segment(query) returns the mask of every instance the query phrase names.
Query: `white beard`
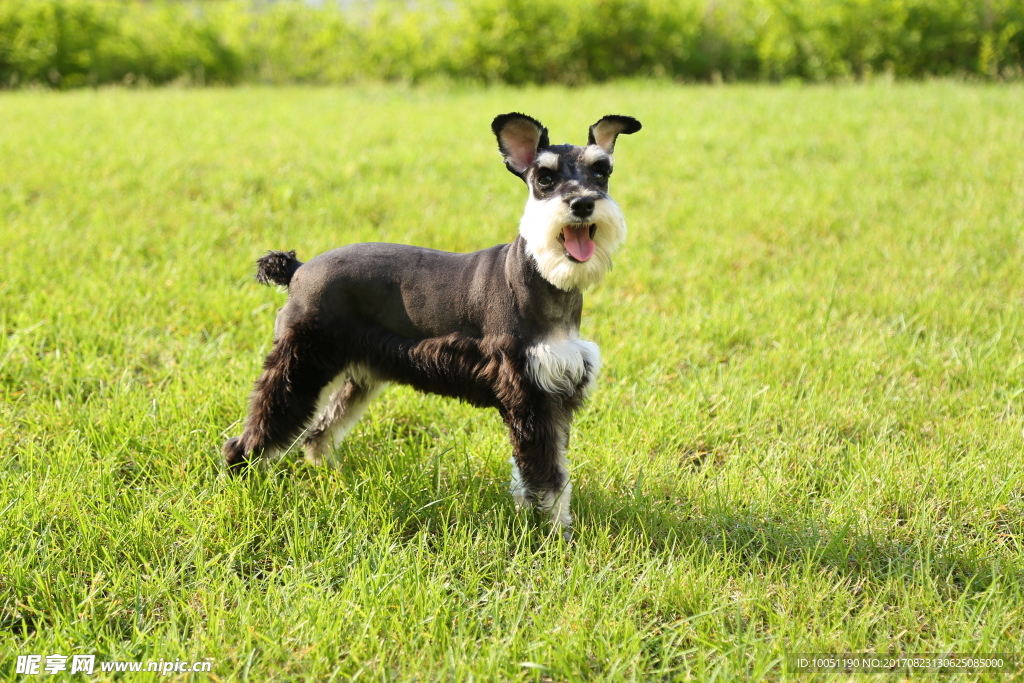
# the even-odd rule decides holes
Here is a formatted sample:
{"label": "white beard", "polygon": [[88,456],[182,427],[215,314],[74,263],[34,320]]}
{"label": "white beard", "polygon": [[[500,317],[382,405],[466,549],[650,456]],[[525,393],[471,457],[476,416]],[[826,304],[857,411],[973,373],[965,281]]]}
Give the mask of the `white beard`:
{"label": "white beard", "polygon": [[558,239],[566,224],[578,222],[560,196],[538,201],[530,194],[518,229],[526,241],[528,252],[534,257],[539,272],[548,282],[565,291],[585,290],[598,284],[612,265],[611,255],[624,242],[627,230],[624,216],[616,203],[609,198],[598,199],[595,203],[594,212],[585,222],[597,225],[594,237],[595,249],[591,258],[584,262],[573,262],[566,254],[562,242]]}

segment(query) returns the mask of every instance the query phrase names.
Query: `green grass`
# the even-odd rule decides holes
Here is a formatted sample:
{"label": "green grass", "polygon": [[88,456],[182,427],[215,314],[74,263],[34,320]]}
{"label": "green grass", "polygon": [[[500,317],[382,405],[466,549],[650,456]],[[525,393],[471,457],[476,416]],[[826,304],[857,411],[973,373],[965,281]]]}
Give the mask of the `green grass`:
{"label": "green grass", "polygon": [[[1024,471],[1022,467],[1024,290],[1024,88],[940,83],[862,87],[689,87],[636,83],[571,90],[297,89],[23,92],[0,96],[0,510],[0,673],[14,674],[14,654],[95,653],[102,659],[212,659],[217,679],[506,680],[796,679],[780,668],[785,652],[996,653],[1024,650]],[[222,476],[220,443],[237,431],[284,295],[252,282],[253,260],[269,248],[295,248],[303,258],[344,243],[381,239],[467,252],[512,239],[526,191],[501,165],[488,126],[495,113],[523,110],[548,124],[554,141],[584,142],[587,126],[606,112],[636,115],[645,130],[619,142],[613,189],[632,231],[606,282],[586,298],[582,333],[601,344],[606,365],[597,391],[578,419],[571,449],[578,537],[572,546],[548,536],[541,520],[515,512],[507,492],[509,448],[498,415],[400,388],[389,388],[342,448],[340,470],[308,468],[294,454],[275,471],[242,481]]]}

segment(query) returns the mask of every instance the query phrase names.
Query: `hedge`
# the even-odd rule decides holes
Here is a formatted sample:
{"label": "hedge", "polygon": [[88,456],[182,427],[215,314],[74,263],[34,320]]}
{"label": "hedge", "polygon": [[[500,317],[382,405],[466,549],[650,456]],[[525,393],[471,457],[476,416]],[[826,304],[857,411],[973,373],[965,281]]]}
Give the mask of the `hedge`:
{"label": "hedge", "polygon": [[136,2],[109,0],[0,0],[0,87],[34,84],[63,88],[110,83],[343,83],[367,79],[415,82],[436,77],[480,82],[576,84],[622,77],[653,77],[693,80],[861,79],[884,73],[900,77],[971,75],[987,78],[1020,78],[1024,73],[1024,3],[1019,0],[580,0],[419,0],[404,2],[389,0],[314,7],[298,2],[219,0],[200,2]]}

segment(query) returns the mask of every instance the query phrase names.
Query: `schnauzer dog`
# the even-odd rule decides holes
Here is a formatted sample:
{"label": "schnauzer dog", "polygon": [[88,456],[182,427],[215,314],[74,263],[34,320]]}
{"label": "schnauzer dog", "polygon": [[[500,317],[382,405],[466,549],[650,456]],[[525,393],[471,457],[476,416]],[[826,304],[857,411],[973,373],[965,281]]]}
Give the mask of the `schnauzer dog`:
{"label": "schnauzer dog", "polygon": [[611,256],[627,236],[624,216],[607,191],[617,136],[638,132],[642,125],[634,118],[609,114],[590,127],[587,146],[550,145],[547,129],[539,121],[518,112],[497,116],[491,124],[507,169],[528,184],[529,196],[515,241],[466,255],[402,245],[373,243],[347,245],[301,263],[292,252],[270,252],[258,261],[257,280],[289,287],[288,300],[276,318],[274,345],[257,380],[242,434],[225,442],[223,449],[229,471],[238,472],[257,459],[278,456],[301,437],[308,461],[316,465],[328,457],[388,381],[497,409],[508,428],[513,451],[511,493],[517,504],[539,507],[567,538],[571,532],[571,486],[566,455],[571,421],[592,387],[601,364],[598,345],[579,338],[583,290],[596,285],[611,266]]}

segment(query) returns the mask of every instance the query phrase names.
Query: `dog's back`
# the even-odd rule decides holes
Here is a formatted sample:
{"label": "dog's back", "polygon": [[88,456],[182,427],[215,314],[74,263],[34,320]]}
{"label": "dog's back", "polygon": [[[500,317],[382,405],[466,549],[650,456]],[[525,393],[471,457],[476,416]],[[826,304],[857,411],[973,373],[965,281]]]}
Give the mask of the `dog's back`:
{"label": "dog's back", "polygon": [[[302,265],[292,253],[272,252],[258,261],[257,280],[289,285],[289,300],[281,312],[284,322],[314,313],[326,324],[353,316],[413,340],[459,333],[475,338],[496,334],[515,334],[525,342],[552,329],[564,330],[578,325],[583,296],[576,292],[562,292],[539,277],[520,237],[514,242],[470,253],[453,253],[398,244],[372,243],[352,244],[321,254]],[[529,300],[539,304],[524,310],[521,302]]]}

